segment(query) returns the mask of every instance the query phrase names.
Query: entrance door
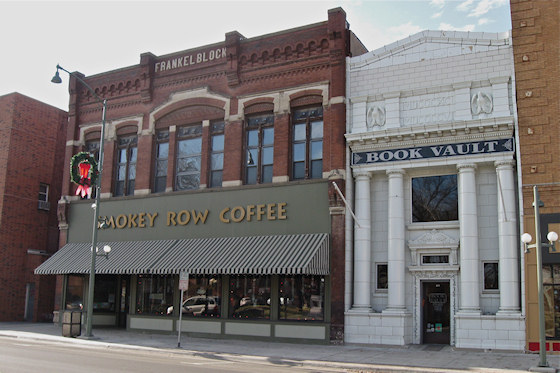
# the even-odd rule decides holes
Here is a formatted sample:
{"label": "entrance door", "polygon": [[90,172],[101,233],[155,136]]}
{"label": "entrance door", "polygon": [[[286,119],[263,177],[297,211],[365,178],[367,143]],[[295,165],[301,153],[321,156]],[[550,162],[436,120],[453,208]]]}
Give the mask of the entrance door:
{"label": "entrance door", "polygon": [[450,344],[450,288],[449,281],[422,281],[422,318],[423,344]]}

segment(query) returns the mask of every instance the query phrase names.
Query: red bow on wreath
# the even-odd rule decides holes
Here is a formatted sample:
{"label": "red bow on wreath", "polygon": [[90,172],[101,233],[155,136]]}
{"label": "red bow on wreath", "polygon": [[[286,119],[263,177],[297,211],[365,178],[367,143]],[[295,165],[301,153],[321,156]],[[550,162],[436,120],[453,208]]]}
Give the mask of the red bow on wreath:
{"label": "red bow on wreath", "polygon": [[96,184],[97,178],[99,174],[95,158],[87,152],[80,152],[72,157],[70,166],[71,172],[71,180],[78,185],[75,195],[80,195],[82,199],[86,197],[91,198],[92,190],[92,186]]}
{"label": "red bow on wreath", "polygon": [[91,164],[83,162],[78,165],[80,177],[80,179],[78,183],[78,187],[76,191],[76,195],[81,195],[82,199],[87,195],[90,199],[92,190],[91,185],[91,180],[89,176],[89,171],[91,167]]}

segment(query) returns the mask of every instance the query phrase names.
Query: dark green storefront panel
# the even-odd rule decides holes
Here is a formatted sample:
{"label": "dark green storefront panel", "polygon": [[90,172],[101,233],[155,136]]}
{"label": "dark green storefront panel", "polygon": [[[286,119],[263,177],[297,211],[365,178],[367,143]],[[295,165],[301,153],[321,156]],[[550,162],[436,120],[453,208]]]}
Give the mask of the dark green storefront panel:
{"label": "dark green storefront panel", "polygon": [[[177,193],[110,200],[102,200],[100,214],[109,218],[110,228],[99,231],[99,241],[130,241],[193,238],[271,235],[310,233],[330,233],[330,221],[328,203],[328,185],[326,181],[276,186],[272,185],[254,188],[206,190],[188,193]],[[92,200],[71,203],[69,211],[69,231],[68,242],[87,242],[91,239],[93,211],[91,207]]]}

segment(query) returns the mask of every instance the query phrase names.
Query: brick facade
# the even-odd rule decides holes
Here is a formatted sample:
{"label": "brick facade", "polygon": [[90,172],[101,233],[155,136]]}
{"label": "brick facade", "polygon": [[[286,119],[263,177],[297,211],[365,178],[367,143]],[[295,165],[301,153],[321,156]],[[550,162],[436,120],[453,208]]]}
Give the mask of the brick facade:
{"label": "brick facade", "polygon": [[[0,321],[43,321],[52,317],[54,286],[54,278],[34,275],[33,270],[58,249],[58,232],[56,212],[56,202],[60,196],[62,170],[64,162],[64,140],[66,129],[67,113],[63,111],[17,93],[13,93],[0,97],[0,254],[2,258],[0,265]],[[48,184],[50,208],[43,206],[38,208],[39,183]],[[26,311],[26,289],[28,294],[27,298],[32,302]],[[45,255],[32,255],[27,250],[32,250]]]}
{"label": "brick facade", "polygon": [[[237,32],[227,33],[223,42],[162,56],[144,53],[140,56],[140,64],[88,77],[81,76],[100,97],[108,100],[106,132],[101,196],[104,201],[113,200],[118,136],[124,133],[138,134],[138,151],[133,201],[152,195],[154,188],[154,164],[155,134],[159,129],[169,130],[169,148],[166,193],[176,191],[175,164],[179,128],[184,124],[202,123],[202,151],[199,189],[203,192],[210,186],[209,157],[210,127],[217,119],[225,122],[225,142],[222,189],[243,187],[245,178],[245,128],[247,115],[272,112],[274,119],[274,152],[272,182],[290,185],[292,162],[292,116],[294,109],[315,105],[323,108],[322,177],[324,183],[335,181],[344,191],[345,145],[345,59],[352,53],[365,53],[366,49],[348,29],[344,11],[339,8],[328,11],[328,21],[263,36],[247,39]],[[330,339],[342,341],[344,316],[344,208],[330,184],[329,195],[331,218],[331,282]],[[69,128],[67,135],[66,164],[76,152],[83,151],[88,138],[99,138],[101,105],[73,76],[69,84],[70,93]],[[70,183],[69,170],[65,167],[59,215],[63,227],[67,222],[67,215],[72,206],[75,186]],[[62,229],[61,246],[66,243],[68,230]]]}
{"label": "brick facade", "polygon": [[[556,1],[537,0],[533,1],[511,0],[512,33],[515,64],[517,103],[522,179],[523,209],[523,230],[535,237],[532,185],[537,185],[544,206],[540,208],[541,218],[549,218],[549,224],[541,225],[543,243],[548,230],[559,231],[560,227],[560,211],[560,160],[558,156],[560,149],[560,127],[559,123],[560,109],[560,66],[558,62],[560,55],[560,37],[558,31],[560,24],[560,4]],[[536,259],[534,250],[525,255],[527,332],[527,350],[538,350],[539,341],[536,271]],[[560,349],[558,339],[551,342],[550,351]],[[552,257],[543,259],[543,263],[558,263],[557,259]]]}

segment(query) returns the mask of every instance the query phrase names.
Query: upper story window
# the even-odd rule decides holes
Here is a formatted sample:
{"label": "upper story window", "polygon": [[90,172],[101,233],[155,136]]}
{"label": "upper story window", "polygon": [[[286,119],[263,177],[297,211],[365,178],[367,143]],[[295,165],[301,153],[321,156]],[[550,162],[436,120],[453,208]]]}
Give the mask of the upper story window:
{"label": "upper story window", "polygon": [[[93,156],[98,163],[99,161],[100,143],[99,139],[95,139],[89,140],[86,139],[85,146],[85,150]],[[97,188],[93,185],[91,192],[91,198],[95,200]]]}
{"label": "upper story window", "polygon": [[155,158],[155,162],[154,179],[153,189],[154,193],[163,192],[166,190],[166,184],[168,169],[169,141],[169,130],[160,130],[156,132]]}
{"label": "upper story window", "polygon": [[273,114],[266,114],[262,115],[257,115],[248,117],[246,123],[246,149],[245,176],[245,184],[272,183],[273,169],[274,126],[274,118]]}
{"label": "upper story window", "polygon": [[136,172],[137,152],[137,135],[130,135],[128,136],[120,136],[117,140],[117,155],[116,174],[114,192],[114,196],[133,195],[134,193],[134,188]]}
{"label": "upper story window", "polygon": [[187,126],[177,128],[177,147],[176,158],[175,181],[175,190],[189,190],[198,189],[200,185],[201,159],[202,147],[202,124]]}
{"label": "upper story window", "polygon": [[49,197],[48,199],[49,191],[49,185],[44,183],[40,183],[38,197],[38,209],[43,210],[47,210],[47,212],[50,208]]}
{"label": "upper story window", "polygon": [[224,158],[224,130],[225,126],[224,122],[211,123],[210,163],[210,169],[209,176],[210,174],[209,187],[221,187],[222,183]]}
{"label": "upper story window", "polygon": [[292,122],[293,126],[292,133],[292,179],[301,179],[322,178],[323,164],[323,107],[312,107],[314,108],[298,109],[294,110],[292,117]]}
{"label": "upper story window", "polygon": [[449,221],[458,220],[458,202],[457,175],[442,175],[438,176],[421,177],[412,179],[412,222],[426,222]]}
{"label": "upper story window", "polygon": [[93,156],[98,163],[99,161],[100,141],[98,140],[90,140],[85,142],[85,150]]}

